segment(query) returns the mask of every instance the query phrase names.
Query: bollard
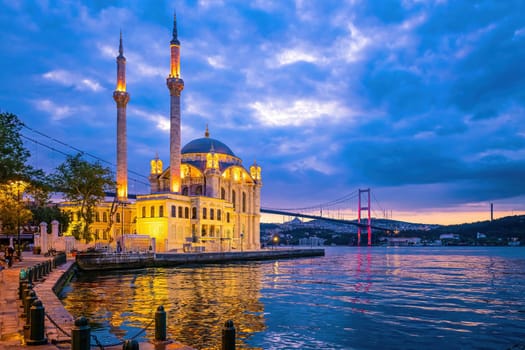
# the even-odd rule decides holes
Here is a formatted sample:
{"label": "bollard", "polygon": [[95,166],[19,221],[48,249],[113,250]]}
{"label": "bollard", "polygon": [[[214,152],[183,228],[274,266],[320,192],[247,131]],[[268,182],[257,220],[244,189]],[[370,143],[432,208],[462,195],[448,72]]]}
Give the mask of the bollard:
{"label": "bollard", "polygon": [[34,269],[31,267],[30,266],[27,270],[27,280],[28,282],[32,282],[33,280]]}
{"label": "bollard", "polygon": [[37,300],[36,294],[34,290],[29,291],[29,292],[24,300],[24,306],[23,310],[22,317],[26,317],[26,324],[29,324],[30,316],[30,310],[32,306],[34,301]]}
{"label": "bollard", "polygon": [[30,321],[31,319],[29,335],[30,334],[29,339],[25,342],[29,345],[38,345],[47,344],[47,340],[45,336],[45,310],[43,306],[41,301],[37,299],[33,303],[32,307],[30,309]]}
{"label": "bollard", "polygon": [[43,275],[46,276],[49,274],[48,268],[48,264],[47,261],[45,261],[42,263],[43,269]]}
{"label": "bollard", "polygon": [[166,313],[164,310],[163,306],[159,306],[155,314],[155,340],[158,341],[165,341],[166,339]]}
{"label": "bollard", "polygon": [[30,282],[29,281],[26,285],[26,287],[23,291],[21,301],[23,307],[24,305],[24,303],[25,299],[29,293],[29,292],[33,290],[33,284]]}
{"label": "bollard", "polygon": [[222,330],[222,350],[235,350],[235,329],[234,324],[232,320],[229,320],[225,322],[224,327]]}
{"label": "bollard", "polygon": [[52,272],[53,270],[53,268],[52,259],[49,259],[48,262],[49,267],[47,268],[49,268],[49,272]]}
{"label": "bollard", "polygon": [[139,350],[139,343],[135,340],[125,340],[124,344],[122,349],[125,350]]}
{"label": "bollard", "polygon": [[90,350],[90,328],[88,324],[88,320],[84,317],[80,317],[75,320],[71,335],[71,350]]}
{"label": "bollard", "polygon": [[34,267],[35,270],[34,279],[35,282],[40,280],[41,278],[41,273],[40,264],[36,264]]}
{"label": "bollard", "polygon": [[19,300],[23,301],[23,293],[24,289],[26,289],[28,282],[27,280],[21,280],[19,284],[19,292],[18,296]]}

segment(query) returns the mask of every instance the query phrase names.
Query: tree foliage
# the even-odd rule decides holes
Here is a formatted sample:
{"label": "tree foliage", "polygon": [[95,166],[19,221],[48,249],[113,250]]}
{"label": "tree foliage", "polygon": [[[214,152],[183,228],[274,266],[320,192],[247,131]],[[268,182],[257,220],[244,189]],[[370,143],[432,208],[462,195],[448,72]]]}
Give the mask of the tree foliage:
{"label": "tree foliage", "polygon": [[26,164],[27,161],[30,156],[30,152],[24,147],[20,132],[24,124],[20,121],[16,115],[9,113],[0,113],[0,184],[5,184],[11,181],[22,180],[28,180],[29,175],[32,171],[32,168]]}
{"label": "tree foliage", "polygon": [[93,239],[93,235],[90,231],[90,227],[94,220],[94,209],[97,204],[104,200],[105,192],[115,188],[115,184],[110,169],[102,166],[100,163],[91,163],[83,159],[80,153],[74,156],[68,156],[64,163],[58,166],[55,173],[52,177],[52,182],[56,191],[62,193],[66,199],[79,207],[80,222],[73,227],[73,235],[78,239],[84,239],[87,243]]}

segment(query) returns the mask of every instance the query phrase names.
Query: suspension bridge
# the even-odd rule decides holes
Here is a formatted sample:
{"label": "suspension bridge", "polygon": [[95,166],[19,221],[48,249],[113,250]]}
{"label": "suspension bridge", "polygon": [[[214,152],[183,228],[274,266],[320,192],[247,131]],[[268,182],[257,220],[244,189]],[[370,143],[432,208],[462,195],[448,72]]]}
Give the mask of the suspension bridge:
{"label": "suspension bridge", "polygon": [[[359,246],[361,243],[361,236],[365,230],[367,237],[367,244],[371,246],[372,238],[372,230],[389,231],[390,229],[371,224],[371,197],[375,200],[377,206],[386,218],[386,212],[381,207],[370,188],[366,189],[360,189],[334,200],[307,207],[299,208],[279,208],[261,207],[261,213],[315,220],[320,220],[328,222],[347,225],[351,225],[357,227],[357,241]],[[22,138],[38,147],[43,147],[54,153],[58,153],[63,157],[71,156],[77,153],[91,158],[98,162],[111,166],[111,168],[116,168],[115,164],[93,154],[82,150],[32,128],[24,124],[23,127],[24,133],[21,133]],[[357,199],[357,219],[351,220],[340,218],[334,218],[327,215],[323,215],[323,210],[328,211],[336,206],[342,205],[345,210],[354,206],[349,203]],[[139,185],[149,187],[148,177],[138,172],[127,169],[130,175],[129,179]],[[315,211],[319,211],[319,216],[311,213]],[[114,193],[106,193],[109,197],[114,196]],[[380,216],[374,211],[374,217],[382,217]],[[136,196],[130,193],[129,198],[133,198]],[[363,213],[367,214],[363,219]],[[38,163],[38,156],[36,160]]]}

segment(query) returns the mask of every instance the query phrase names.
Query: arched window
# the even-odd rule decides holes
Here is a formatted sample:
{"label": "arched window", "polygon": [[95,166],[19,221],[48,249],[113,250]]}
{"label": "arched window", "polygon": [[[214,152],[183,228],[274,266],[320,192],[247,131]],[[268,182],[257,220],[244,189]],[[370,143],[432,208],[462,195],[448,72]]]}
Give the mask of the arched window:
{"label": "arched window", "polygon": [[161,206],[159,206],[159,217],[163,217],[164,208],[161,204]]}
{"label": "arched window", "polygon": [[96,222],[100,222],[100,215],[98,211],[96,211],[95,214],[95,220]]}
{"label": "arched window", "polygon": [[197,209],[196,207],[192,207],[192,217],[190,218],[194,219],[197,219]]}
{"label": "arched window", "polygon": [[120,218],[121,220],[120,216],[120,213],[116,213],[116,223],[120,223]]}
{"label": "arched window", "polygon": [[103,222],[107,222],[107,212],[103,212]]}
{"label": "arched window", "polygon": [[150,217],[154,217],[155,215],[155,210],[154,206],[151,206],[150,209]]}
{"label": "arched window", "polygon": [[188,196],[188,187],[183,187],[182,192],[183,195]]}
{"label": "arched window", "polygon": [[178,216],[179,218],[183,218],[183,207],[179,206],[178,211]]}
{"label": "arched window", "polygon": [[214,220],[214,209],[210,209],[210,220]]}
{"label": "arched window", "polygon": [[185,210],[185,218],[189,218],[189,208],[187,207],[186,206],[184,212]]}
{"label": "arched window", "polygon": [[202,210],[202,219],[207,219],[207,210],[208,209],[204,208]]}
{"label": "arched window", "polygon": [[228,211],[226,214],[227,223],[230,223],[230,214]]}
{"label": "arched window", "polygon": [[219,220],[223,219],[221,217],[221,211],[219,208],[217,211],[217,220],[221,221]]}
{"label": "arched window", "polygon": [[232,191],[232,203],[234,208],[236,208],[236,193],[233,189]]}
{"label": "arched window", "polygon": [[198,185],[195,190],[195,195],[199,196],[202,195],[202,186],[200,185]]}
{"label": "arched window", "polygon": [[176,217],[176,207],[177,206],[173,205],[171,207],[171,217]]}
{"label": "arched window", "polygon": [[144,205],[142,208],[142,218],[145,218],[146,216],[146,208]]}
{"label": "arched window", "polygon": [[242,212],[246,212],[246,193],[244,192],[242,192]]}
{"label": "arched window", "polygon": [[226,198],[226,192],[224,188],[221,188],[221,199],[225,200]]}

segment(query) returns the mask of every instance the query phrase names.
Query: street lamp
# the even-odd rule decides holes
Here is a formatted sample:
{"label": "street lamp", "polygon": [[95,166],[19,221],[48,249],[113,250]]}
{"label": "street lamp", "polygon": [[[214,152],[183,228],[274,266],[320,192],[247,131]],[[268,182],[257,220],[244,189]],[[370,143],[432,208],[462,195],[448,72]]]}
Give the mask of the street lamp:
{"label": "street lamp", "polygon": [[273,236],[273,244],[275,250],[275,246],[279,244],[279,237],[277,234]]}
{"label": "street lamp", "polygon": [[243,239],[244,233],[242,232],[240,233],[241,245],[241,252],[243,252]]}

